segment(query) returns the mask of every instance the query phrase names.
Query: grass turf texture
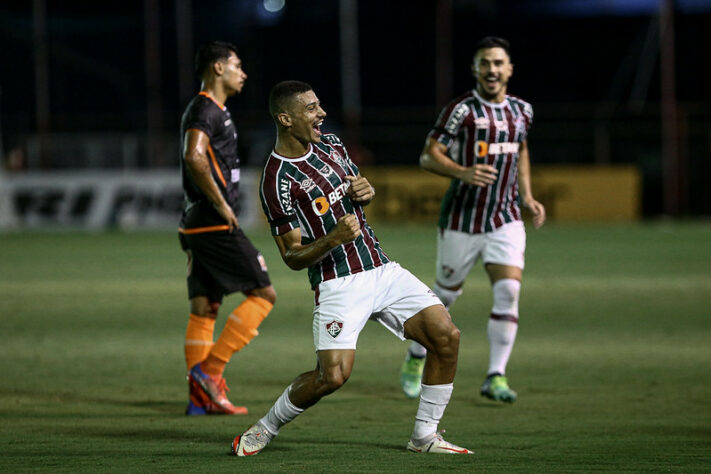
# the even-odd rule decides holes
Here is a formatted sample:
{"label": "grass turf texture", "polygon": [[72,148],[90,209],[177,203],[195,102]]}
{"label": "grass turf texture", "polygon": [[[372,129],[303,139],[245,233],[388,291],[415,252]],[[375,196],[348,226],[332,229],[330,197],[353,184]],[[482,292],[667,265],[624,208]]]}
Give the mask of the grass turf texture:
{"label": "grass turf texture", "polygon": [[[294,375],[314,367],[311,332],[312,293],[308,290],[306,274],[287,270],[267,232],[248,232],[267,259],[279,299],[274,310],[260,328],[261,335],[233,359],[226,372],[232,401],[249,406],[249,416],[184,417],[187,396],[182,348],[188,309],[184,279],[184,259],[174,234],[0,234],[0,356],[3,362],[0,404],[0,472],[44,471],[181,472],[361,472],[476,471],[493,472],[580,471],[707,471],[711,469],[711,324],[708,298],[711,292],[711,225],[703,223],[628,226],[549,226],[529,234],[519,334],[507,375],[520,400],[510,407],[487,401],[477,394],[489,361],[485,327],[491,303],[490,288],[480,264],[475,267],[451,312],[463,335],[454,394],[440,427],[447,429],[446,439],[474,450],[475,456],[424,456],[405,452],[418,403],[401,396],[397,375],[407,346],[377,324],[368,324],[361,336],[353,374],[347,385],[299,417],[259,456],[239,460],[228,455],[231,439],[263,415]],[[429,284],[434,276],[435,233],[433,228],[376,226],[376,231],[387,253]],[[220,330],[227,312],[241,302],[241,295],[227,297],[216,328]]]}

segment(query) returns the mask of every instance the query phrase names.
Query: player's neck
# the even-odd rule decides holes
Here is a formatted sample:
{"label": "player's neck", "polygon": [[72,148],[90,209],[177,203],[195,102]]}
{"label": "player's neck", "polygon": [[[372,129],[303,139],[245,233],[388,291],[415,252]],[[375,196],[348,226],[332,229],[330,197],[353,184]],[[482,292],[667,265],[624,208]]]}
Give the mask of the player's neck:
{"label": "player's neck", "polygon": [[220,84],[207,82],[202,83],[201,91],[208,95],[216,102],[223,108],[227,99],[230,95]]}
{"label": "player's neck", "polygon": [[306,154],[310,148],[310,143],[303,143],[288,133],[280,132],[278,134],[276,143],[274,149],[277,154],[289,158],[297,158]]}
{"label": "player's neck", "polygon": [[503,103],[506,97],[507,91],[506,86],[500,90],[494,95],[487,94],[480,85],[477,84],[476,91],[481,98],[488,102],[498,104]]}

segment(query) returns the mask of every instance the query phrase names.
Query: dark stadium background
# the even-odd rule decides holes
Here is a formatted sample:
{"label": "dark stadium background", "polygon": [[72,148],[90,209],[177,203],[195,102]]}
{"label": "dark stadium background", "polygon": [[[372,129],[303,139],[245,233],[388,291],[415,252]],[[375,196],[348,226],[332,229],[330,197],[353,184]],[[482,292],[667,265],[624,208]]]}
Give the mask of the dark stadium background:
{"label": "dark stadium background", "polygon": [[[711,0],[496,0],[382,1],[288,0],[278,13],[267,13],[264,0],[146,1],[106,2],[4,1],[0,7],[1,60],[0,77],[0,133],[4,166],[6,170],[41,170],[121,167],[109,155],[88,160],[65,142],[119,133],[143,136],[134,165],[140,169],[177,167],[177,130],[181,111],[199,85],[190,72],[194,48],[206,40],[223,39],[238,44],[249,78],[243,94],[228,103],[239,124],[243,157],[249,165],[259,166],[271,144],[274,132],[265,107],[269,88],[279,80],[294,78],[312,83],[329,115],[326,128],[346,137],[356,158],[367,164],[415,165],[425,134],[443,103],[473,85],[469,69],[473,43],[483,35],[497,35],[511,39],[515,74],[508,91],[533,103],[537,114],[530,138],[533,164],[562,163],[635,164],[643,174],[643,216],[666,214],[678,216],[711,214],[711,202],[705,188],[711,177],[711,95],[708,84],[711,13]],[[665,172],[660,101],[662,94],[660,50],[659,13],[661,4],[673,6],[673,73],[677,130],[673,168],[679,190],[671,205],[665,199]],[[340,6],[352,3],[357,13],[357,76],[361,100],[349,105],[343,98]],[[38,160],[29,161],[26,148],[30,140],[44,144]]]}

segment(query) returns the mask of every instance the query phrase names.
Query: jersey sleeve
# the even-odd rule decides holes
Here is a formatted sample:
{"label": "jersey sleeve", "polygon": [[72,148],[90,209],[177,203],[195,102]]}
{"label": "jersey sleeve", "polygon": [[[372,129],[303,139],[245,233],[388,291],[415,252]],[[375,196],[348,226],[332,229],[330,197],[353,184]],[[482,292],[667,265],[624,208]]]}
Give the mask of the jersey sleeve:
{"label": "jersey sleeve", "polygon": [[427,137],[433,139],[449,148],[456,137],[459,133],[464,120],[469,113],[469,107],[464,103],[457,101],[449,104],[442,110],[436,121],[434,126]]}
{"label": "jersey sleeve", "polygon": [[198,100],[192,104],[192,105],[187,111],[184,119],[183,126],[184,133],[191,129],[199,130],[205,133],[210,138],[212,138],[214,130],[214,118],[210,112],[210,108],[205,106],[206,105],[204,101]]}
{"label": "jersey sleeve", "polygon": [[271,230],[273,236],[281,235],[300,227],[297,215],[292,204],[292,196],[291,191],[292,181],[284,174],[271,172],[267,167],[265,170],[260,191],[260,197],[263,211],[269,223]]}

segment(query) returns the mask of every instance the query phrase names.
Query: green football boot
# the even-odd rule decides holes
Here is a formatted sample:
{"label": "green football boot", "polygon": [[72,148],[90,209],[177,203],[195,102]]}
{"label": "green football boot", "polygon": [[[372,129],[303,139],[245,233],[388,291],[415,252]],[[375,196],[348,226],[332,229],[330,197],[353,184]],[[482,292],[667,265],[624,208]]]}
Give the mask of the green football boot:
{"label": "green football boot", "polygon": [[510,389],[506,377],[495,373],[494,375],[488,376],[481,388],[481,395],[493,400],[512,403],[516,400],[517,396],[516,392]]}
{"label": "green football boot", "polygon": [[401,371],[400,380],[402,389],[407,398],[413,399],[419,397],[421,390],[421,383],[423,371],[425,363],[425,357],[420,358],[414,357],[408,352],[405,360],[402,366]]}

